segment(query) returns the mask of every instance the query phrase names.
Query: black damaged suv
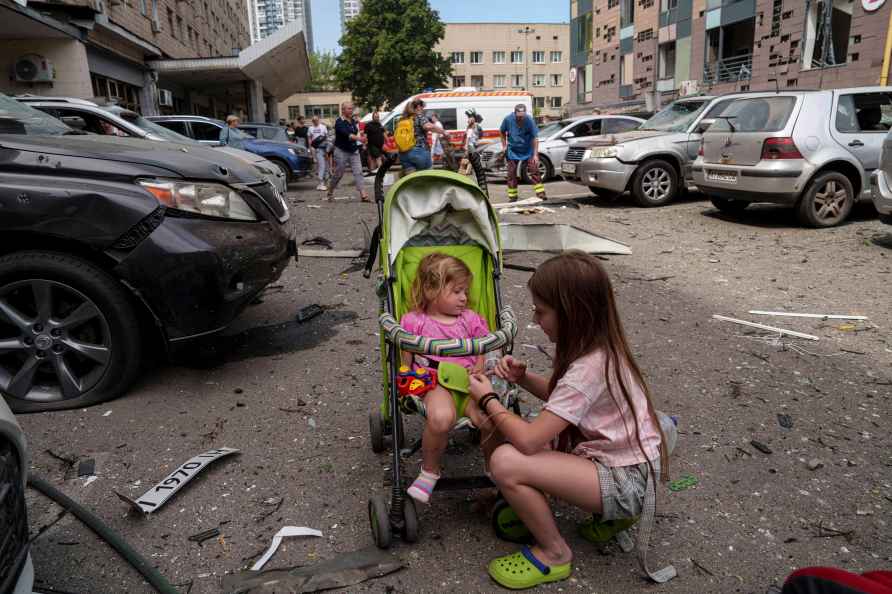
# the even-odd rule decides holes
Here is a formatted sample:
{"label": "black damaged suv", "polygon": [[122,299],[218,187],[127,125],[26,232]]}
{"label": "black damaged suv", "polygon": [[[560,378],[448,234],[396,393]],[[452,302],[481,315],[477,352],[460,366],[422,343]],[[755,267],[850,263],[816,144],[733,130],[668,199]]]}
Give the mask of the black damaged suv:
{"label": "black damaged suv", "polygon": [[0,94],[0,390],[15,413],[78,407],[113,398],[126,390],[139,371],[143,351],[161,345],[168,355],[191,341],[223,330],[266,285],[277,280],[296,251],[285,199],[248,164],[208,148],[84,134],[35,109]]}

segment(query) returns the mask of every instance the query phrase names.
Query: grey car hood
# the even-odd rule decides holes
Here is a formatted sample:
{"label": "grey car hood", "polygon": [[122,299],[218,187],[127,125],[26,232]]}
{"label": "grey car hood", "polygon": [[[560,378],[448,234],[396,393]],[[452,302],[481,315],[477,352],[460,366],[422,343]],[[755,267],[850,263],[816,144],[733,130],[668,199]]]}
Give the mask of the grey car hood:
{"label": "grey car hood", "polygon": [[573,147],[587,148],[608,146],[652,138],[669,134],[665,131],[647,130],[636,130],[620,133],[589,137],[577,140],[572,143]]}

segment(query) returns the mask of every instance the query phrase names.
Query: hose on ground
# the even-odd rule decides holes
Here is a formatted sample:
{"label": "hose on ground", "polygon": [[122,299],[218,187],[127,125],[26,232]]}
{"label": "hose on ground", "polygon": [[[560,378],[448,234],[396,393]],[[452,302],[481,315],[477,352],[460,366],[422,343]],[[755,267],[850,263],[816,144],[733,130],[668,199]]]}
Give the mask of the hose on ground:
{"label": "hose on ground", "polygon": [[85,507],[69,497],[35,474],[29,472],[28,485],[58,504],[76,517],[106,542],[140,573],[160,594],[180,594],[178,590],[144,557],[134,549],[116,532]]}

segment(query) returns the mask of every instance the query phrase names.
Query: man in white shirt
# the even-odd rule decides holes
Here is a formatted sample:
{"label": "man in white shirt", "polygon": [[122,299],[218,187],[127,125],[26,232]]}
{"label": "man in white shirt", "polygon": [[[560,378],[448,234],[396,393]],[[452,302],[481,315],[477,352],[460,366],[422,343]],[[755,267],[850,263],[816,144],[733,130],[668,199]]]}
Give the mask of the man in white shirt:
{"label": "man in white shirt", "polygon": [[319,183],[316,189],[322,191],[327,189],[325,184],[326,166],[327,163],[326,156],[328,130],[325,124],[321,123],[318,115],[312,116],[312,125],[308,130],[309,148],[314,152],[317,168]]}

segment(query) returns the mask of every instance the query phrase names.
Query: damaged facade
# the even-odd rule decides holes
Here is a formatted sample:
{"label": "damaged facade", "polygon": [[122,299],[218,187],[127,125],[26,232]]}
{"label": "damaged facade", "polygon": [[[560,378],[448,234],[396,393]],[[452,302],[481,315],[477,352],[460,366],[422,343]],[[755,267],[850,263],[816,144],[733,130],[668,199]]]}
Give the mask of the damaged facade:
{"label": "damaged facade", "polygon": [[[28,94],[111,101],[148,116],[170,113],[224,117],[229,113],[239,113],[251,120],[276,120],[279,97],[286,97],[300,89],[308,76],[305,36],[300,26],[251,46],[245,0],[9,0],[0,0],[0,65],[7,75],[0,79],[0,92],[9,95]],[[280,78],[284,69],[292,73],[285,84]]]}
{"label": "damaged facade", "polygon": [[571,0],[571,114],[591,113],[595,109],[623,110],[654,109],[684,95],[784,88],[834,88],[877,84],[881,80],[886,45],[892,1],[884,0]]}

